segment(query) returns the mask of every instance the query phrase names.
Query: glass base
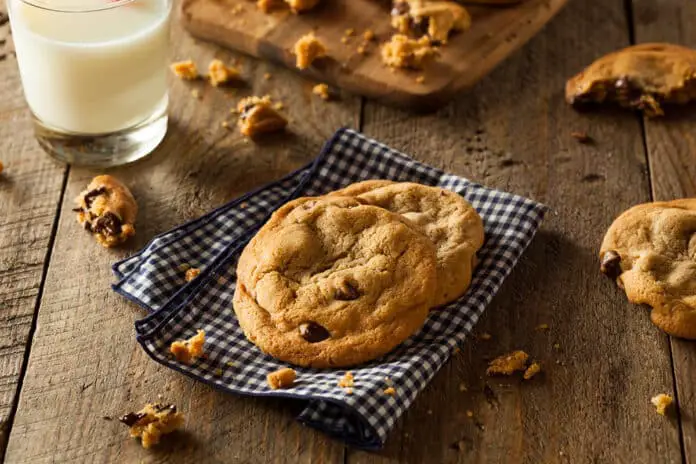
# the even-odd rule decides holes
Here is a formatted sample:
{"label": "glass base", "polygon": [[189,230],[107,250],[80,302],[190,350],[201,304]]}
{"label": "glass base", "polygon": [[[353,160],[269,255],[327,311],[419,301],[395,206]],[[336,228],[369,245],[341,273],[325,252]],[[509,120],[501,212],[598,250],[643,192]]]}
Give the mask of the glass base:
{"label": "glass base", "polygon": [[166,110],[136,126],[122,131],[105,134],[83,134],[66,132],[48,126],[34,116],[34,124],[35,134],[41,147],[52,157],[62,162],[77,166],[96,167],[109,167],[121,165],[133,162],[143,158],[151,153],[162,141],[167,131],[168,119]]}

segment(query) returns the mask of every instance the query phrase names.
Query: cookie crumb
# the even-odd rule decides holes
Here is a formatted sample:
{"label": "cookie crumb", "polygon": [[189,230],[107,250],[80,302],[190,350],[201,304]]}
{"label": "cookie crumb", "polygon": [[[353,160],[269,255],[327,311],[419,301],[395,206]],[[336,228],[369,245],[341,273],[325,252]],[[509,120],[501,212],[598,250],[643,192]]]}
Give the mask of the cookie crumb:
{"label": "cookie crumb", "polygon": [[553,346],[554,349],[559,350],[560,350],[561,346],[559,343],[555,343]]}
{"label": "cookie crumb", "polygon": [[315,36],[313,32],[311,32],[299,38],[294,46],[293,51],[296,56],[296,67],[301,70],[309,68],[315,60],[326,56],[327,50],[323,43]]}
{"label": "cookie crumb", "polygon": [[651,398],[651,402],[655,407],[658,414],[662,415],[666,415],[667,410],[673,402],[672,396],[665,394],[661,393]]}
{"label": "cookie crumb", "polygon": [[473,418],[473,411],[469,410],[467,410],[466,413],[467,417],[472,418]]}
{"label": "cookie crumb", "polygon": [[225,121],[222,122],[221,125],[223,128],[229,128],[229,122],[225,120]]}
{"label": "cookie crumb", "polygon": [[242,99],[239,103],[237,109],[239,113],[239,120],[238,125],[242,134],[252,138],[260,134],[265,134],[284,130],[288,123],[287,119],[282,116],[273,108],[273,104],[268,96],[261,98],[254,96]]}
{"label": "cookie crumb", "polygon": [[524,380],[529,380],[541,371],[541,365],[537,362],[533,362],[525,371],[523,375]]}
{"label": "cookie crumb", "polygon": [[342,388],[346,388],[353,387],[354,385],[354,377],[351,371],[347,371],[342,378],[338,381],[338,386]]}
{"label": "cookie crumb", "polygon": [[370,29],[368,29],[364,31],[363,36],[364,40],[367,41],[371,41],[375,39],[375,33]]}
{"label": "cookie crumb", "polygon": [[331,95],[328,84],[321,83],[314,86],[312,90],[313,94],[314,94],[327,101],[331,99]]}
{"label": "cookie crumb", "polygon": [[543,331],[551,329],[549,325],[544,323],[545,324],[541,324],[535,327],[535,330],[539,331]]}
{"label": "cookie crumb", "polygon": [[240,204],[240,208],[242,209],[246,209],[248,207],[248,203],[247,202],[243,202]]}
{"label": "cookie crumb", "polygon": [[192,60],[186,60],[173,63],[170,66],[170,68],[175,75],[179,78],[183,80],[194,80],[199,78],[198,70],[195,64]]}
{"label": "cookie crumb", "polygon": [[459,391],[462,392],[467,392],[468,390],[468,389],[465,383],[460,383],[459,386]]}
{"label": "cookie crumb", "polygon": [[382,391],[386,395],[391,396],[395,396],[396,394],[396,390],[393,388],[395,387],[388,387]]}
{"label": "cookie crumb", "polygon": [[170,351],[178,361],[187,364],[195,360],[203,355],[203,349],[205,341],[205,332],[199,329],[196,335],[186,340],[178,340],[173,342],[170,346]]}
{"label": "cookie crumb", "polygon": [[510,375],[517,371],[522,371],[526,369],[526,365],[529,355],[523,351],[519,350],[497,357],[490,362],[486,373],[488,376],[499,375]]}
{"label": "cookie crumb", "polygon": [[273,105],[273,107],[274,109],[279,110],[283,110],[284,108],[284,104],[282,102],[278,102]]}
{"label": "cookie crumb", "polygon": [[191,268],[187,270],[185,274],[185,278],[186,282],[190,282],[200,275],[201,271],[200,269],[196,268]]}
{"label": "cookie crumb", "polygon": [[421,69],[438,56],[438,52],[436,48],[432,46],[430,39],[426,36],[416,39],[412,39],[403,34],[395,34],[382,48],[382,60],[384,64],[393,68],[402,68]]}
{"label": "cookie crumb", "polygon": [[478,337],[480,340],[487,341],[492,339],[492,335],[490,333],[484,332],[485,333],[481,333]]}
{"label": "cookie crumb", "polygon": [[593,139],[586,132],[578,131],[574,131],[569,134],[579,142],[579,143],[584,144],[589,144],[593,142]]}
{"label": "cookie crumb", "polygon": [[240,74],[238,70],[235,68],[227,66],[220,59],[213,59],[208,66],[208,77],[211,84],[215,87],[228,83],[233,80],[239,79]]}
{"label": "cookie crumb", "polygon": [[182,426],[184,422],[184,415],[177,411],[176,406],[171,404],[165,405],[158,403],[146,404],[139,412],[132,412],[124,415],[119,418],[120,421],[129,427],[130,436],[135,438],[140,437],[142,447],[148,449],[159,443],[161,436],[168,434]]}
{"label": "cookie crumb", "polygon": [[267,375],[267,382],[270,388],[275,390],[280,389],[290,388],[293,386],[296,379],[296,371],[291,368],[282,368]]}
{"label": "cookie crumb", "polygon": [[270,80],[272,78],[272,74],[268,72],[266,74],[265,72],[263,76],[264,80]]}

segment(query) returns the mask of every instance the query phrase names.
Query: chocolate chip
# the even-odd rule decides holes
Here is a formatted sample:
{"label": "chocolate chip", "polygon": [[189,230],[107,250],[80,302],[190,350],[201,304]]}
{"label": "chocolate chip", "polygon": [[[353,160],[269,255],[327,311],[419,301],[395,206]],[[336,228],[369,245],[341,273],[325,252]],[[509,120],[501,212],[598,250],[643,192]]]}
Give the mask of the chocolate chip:
{"label": "chocolate chip", "polygon": [[72,208],[72,211],[77,213],[85,211],[81,208]]}
{"label": "chocolate chip", "polygon": [[144,413],[139,413],[132,412],[119,417],[119,421],[130,427],[134,426],[141,419],[147,415]]}
{"label": "chocolate chip", "polygon": [[97,219],[93,227],[94,233],[105,233],[105,235],[117,236],[121,233],[122,229],[122,223],[119,217],[111,212],[106,212],[101,216]]}
{"label": "chocolate chip", "polygon": [[247,119],[252,110],[257,106],[255,103],[249,103],[245,105],[244,105],[240,113],[240,119],[243,120]]}
{"label": "chocolate chip", "polygon": [[315,343],[320,342],[329,338],[331,334],[322,326],[312,321],[308,321],[310,322],[303,323],[299,325],[299,330],[300,334],[304,339],[310,343]]}
{"label": "chocolate chip", "polygon": [[100,188],[92,190],[88,192],[84,195],[84,201],[87,208],[90,208],[95,198],[107,192],[107,191],[106,187],[100,187]]}
{"label": "chocolate chip", "polygon": [[617,252],[613,251],[608,251],[603,254],[601,259],[601,263],[600,268],[601,272],[603,273],[613,280],[616,280],[620,276],[622,272],[620,264],[621,260],[620,256]]}
{"label": "chocolate chip", "polygon": [[361,295],[358,289],[354,285],[347,281],[344,281],[340,287],[336,289],[334,297],[336,300],[343,301],[349,301],[358,299]]}

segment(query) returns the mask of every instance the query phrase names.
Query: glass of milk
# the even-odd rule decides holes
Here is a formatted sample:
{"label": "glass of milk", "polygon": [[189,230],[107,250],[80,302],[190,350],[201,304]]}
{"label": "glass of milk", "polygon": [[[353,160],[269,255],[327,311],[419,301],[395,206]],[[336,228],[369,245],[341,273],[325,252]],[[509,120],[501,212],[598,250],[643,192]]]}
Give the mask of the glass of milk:
{"label": "glass of milk", "polygon": [[36,136],[41,146],[53,157],[75,165],[112,166],[135,161],[152,152],[164,138],[167,128],[167,81],[169,50],[169,22],[172,6],[172,0],[7,0],[18,63],[26,99],[34,118]]}

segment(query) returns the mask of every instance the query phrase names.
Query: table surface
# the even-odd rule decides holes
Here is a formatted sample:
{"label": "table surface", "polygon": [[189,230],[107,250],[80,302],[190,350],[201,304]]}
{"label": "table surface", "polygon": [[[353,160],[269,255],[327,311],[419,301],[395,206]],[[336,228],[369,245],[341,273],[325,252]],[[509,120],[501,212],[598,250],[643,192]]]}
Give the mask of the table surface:
{"label": "table surface", "polygon": [[[0,182],[0,441],[6,462],[340,462],[356,463],[419,462],[696,462],[695,344],[665,336],[650,323],[647,311],[631,304],[598,270],[597,250],[605,229],[622,210],[644,201],[696,196],[696,112],[679,109],[666,119],[648,120],[628,111],[575,112],[563,100],[564,81],[598,56],[634,42],[668,41],[696,47],[696,3],[690,0],[573,0],[542,32],[471,91],[434,115],[414,115],[346,94],[338,102],[325,102],[311,95],[312,84],[288,71],[244,57],[241,65],[246,83],[237,94],[269,94],[283,101],[291,118],[289,134],[256,144],[221,126],[239,96],[209,86],[172,80],[171,131],[162,146],[146,161],[108,171],[129,184],[140,204],[138,236],[126,249],[111,251],[100,248],[76,223],[71,202],[97,171],[61,166],[45,156],[32,136],[30,116],[24,102],[7,23],[0,28],[0,159],[6,166]],[[396,426],[383,451],[357,451],[293,420],[302,405],[285,400],[252,398],[224,394],[153,363],[135,342],[133,323],[144,311],[110,291],[111,263],[142,247],[150,238],[297,168],[315,156],[324,141],[340,126],[350,126],[424,161],[487,185],[534,198],[551,206],[542,229],[474,331],[493,335],[488,341],[473,336],[441,371]],[[180,406],[187,416],[186,431],[156,450],[143,450],[117,421],[104,419],[139,407],[159,394]],[[544,364],[544,373],[530,382],[484,377],[486,361],[495,355],[522,348]],[[173,59],[193,58],[202,65],[215,56],[230,61],[237,55],[190,38],[175,25]],[[657,415],[648,400],[660,392],[673,394],[680,405],[677,413],[667,418]],[[586,131],[596,143],[580,144],[569,133]],[[482,392],[486,383],[495,391],[495,401]],[[550,325],[548,332],[534,330],[542,322]],[[190,95],[193,88],[200,90],[200,100]]]}

